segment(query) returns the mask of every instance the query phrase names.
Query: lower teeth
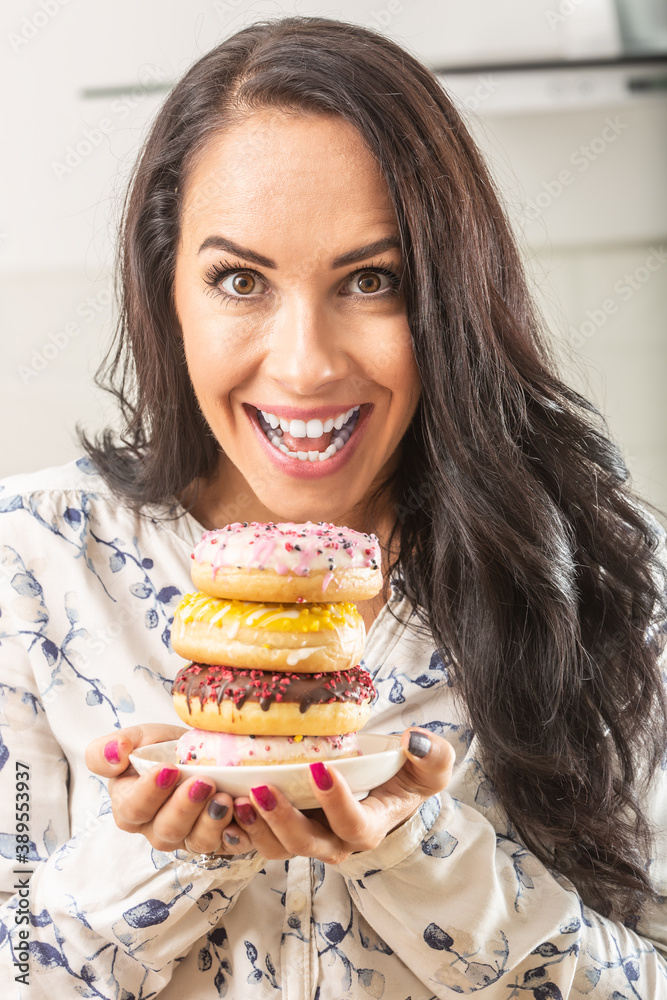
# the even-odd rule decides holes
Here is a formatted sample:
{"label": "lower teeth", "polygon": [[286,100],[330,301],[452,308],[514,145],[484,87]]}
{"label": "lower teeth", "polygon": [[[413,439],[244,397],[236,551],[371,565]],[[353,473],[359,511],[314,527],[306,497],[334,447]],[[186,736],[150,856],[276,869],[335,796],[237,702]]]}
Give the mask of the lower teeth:
{"label": "lower teeth", "polygon": [[260,425],[271,444],[277,449],[289,457],[296,458],[301,461],[319,462],[328,460],[344,447],[350,437],[358,418],[358,410],[339,431],[335,432],[330,444],[324,452],[315,451],[303,452],[305,451],[293,452],[288,450],[287,446],[282,443],[281,435],[269,426],[258,412],[258,418]]}

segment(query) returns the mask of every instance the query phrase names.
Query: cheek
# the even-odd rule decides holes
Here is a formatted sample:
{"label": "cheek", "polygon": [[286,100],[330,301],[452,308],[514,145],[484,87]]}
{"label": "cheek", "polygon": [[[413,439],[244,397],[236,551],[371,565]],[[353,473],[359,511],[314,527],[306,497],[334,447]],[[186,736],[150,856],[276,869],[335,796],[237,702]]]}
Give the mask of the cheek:
{"label": "cheek", "polygon": [[235,329],[233,324],[223,324],[218,317],[209,315],[211,311],[195,314],[182,310],[179,314],[185,356],[189,374],[198,397],[205,397],[226,395],[229,391],[249,377],[257,362],[255,346],[257,338],[248,336],[246,331],[240,336],[240,328]]}
{"label": "cheek", "polygon": [[419,378],[409,330],[405,325],[392,334],[376,339],[367,358],[366,372],[379,383],[395,391],[404,392],[418,396],[419,392]]}
{"label": "cheek", "polygon": [[248,367],[243,365],[241,356],[236,352],[222,349],[217,345],[198,341],[186,346],[186,358],[189,375],[196,395],[203,408],[216,406],[227,401],[233,389],[242,384],[248,376]]}

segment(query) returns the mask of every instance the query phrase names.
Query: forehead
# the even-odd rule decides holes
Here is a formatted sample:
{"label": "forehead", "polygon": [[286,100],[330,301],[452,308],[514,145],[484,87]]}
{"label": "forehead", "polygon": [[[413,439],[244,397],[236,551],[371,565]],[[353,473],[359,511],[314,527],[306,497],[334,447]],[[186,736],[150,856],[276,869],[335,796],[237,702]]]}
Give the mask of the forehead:
{"label": "forehead", "polygon": [[182,217],[182,231],[194,237],[215,223],[276,232],[288,226],[313,229],[395,224],[395,214],[387,185],[379,165],[355,128],[338,117],[317,114],[289,114],[278,111],[262,111],[215,135],[206,146],[191,169],[185,186]]}

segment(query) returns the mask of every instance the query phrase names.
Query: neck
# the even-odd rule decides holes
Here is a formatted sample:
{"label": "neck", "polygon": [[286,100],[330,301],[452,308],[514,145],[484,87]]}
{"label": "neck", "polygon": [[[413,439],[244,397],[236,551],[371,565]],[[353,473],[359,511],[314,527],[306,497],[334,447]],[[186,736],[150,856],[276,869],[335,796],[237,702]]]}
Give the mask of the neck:
{"label": "neck", "polygon": [[[286,520],[262,503],[236,468],[231,464],[223,470],[220,465],[212,477],[197,479],[180,498],[181,502],[206,530],[215,529],[236,521],[277,522]],[[391,500],[387,497],[372,505],[365,497],[362,501],[345,511],[331,516],[326,512],[314,512],[310,520],[326,520],[361,532],[376,533],[384,555],[396,520]]]}

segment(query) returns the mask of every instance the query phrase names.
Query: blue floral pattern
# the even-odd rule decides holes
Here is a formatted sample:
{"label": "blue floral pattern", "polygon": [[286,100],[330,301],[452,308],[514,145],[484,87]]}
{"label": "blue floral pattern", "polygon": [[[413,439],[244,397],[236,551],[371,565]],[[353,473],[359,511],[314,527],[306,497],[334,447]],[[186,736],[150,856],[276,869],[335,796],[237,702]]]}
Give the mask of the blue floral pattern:
{"label": "blue floral pattern", "polygon": [[[416,724],[450,740],[457,754],[449,790],[433,798],[374,850],[353,855],[337,867],[306,858],[271,863],[253,853],[206,870],[191,863],[187,854],[155,852],[145,838],[117,830],[105,782],[86,771],[83,754],[89,740],[123,726],[149,721],[178,724],[170,697],[171,681],[181,663],[168,644],[175,603],[189,588],[189,553],[201,530],[191,517],[166,518],[157,510],[135,515],[114,499],[87,459],[63,468],[7,480],[0,489],[0,868],[0,990],[2,996],[180,1000],[183,996],[261,1000],[281,994],[325,1000],[428,1000],[475,995],[486,1000],[666,1000],[667,899],[649,908],[641,922],[612,923],[585,907],[571,882],[537,862],[512,830],[480,761],[476,740],[457,707],[452,670],[426,638],[410,627],[415,615],[393,587],[391,606],[399,621],[385,608],[369,633],[364,659],[378,690],[369,730],[394,733]],[[15,762],[30,767],[30,833],[24,860],[30,869],[29,986],[16,981],[22,899],[16,892]],[[667,772],[659,774],[646,806],[661,835],[651,872],[667,896]]]}

